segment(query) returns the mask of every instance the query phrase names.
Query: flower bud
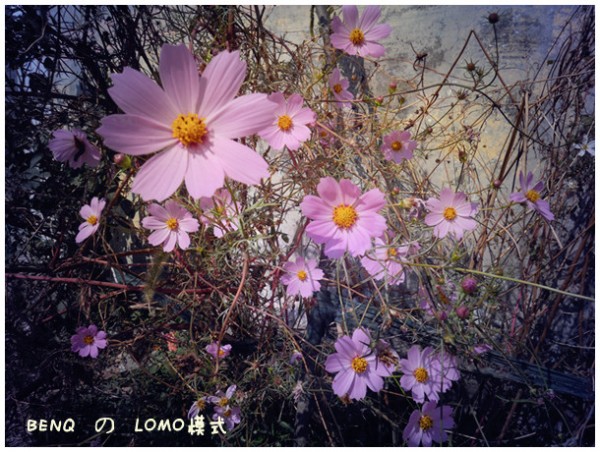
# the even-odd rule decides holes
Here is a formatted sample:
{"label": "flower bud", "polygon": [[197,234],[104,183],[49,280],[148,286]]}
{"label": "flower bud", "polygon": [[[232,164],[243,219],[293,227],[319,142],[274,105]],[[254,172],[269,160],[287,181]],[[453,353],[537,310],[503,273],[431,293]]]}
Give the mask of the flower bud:
{"label": "flower bud", "polygon": [[130,157],[127,155],[119,153],[116,153],[113,158],[113,162],[118,166],[123,169],[127,169],[131,167],[132,162]]}
{"label": "flower bud", "polygon": [[468,318],[470,313],[469,308],[466,306],[463,305],[456,308],[455,311],[458,317],[463,320]]}
{"label": "flower bud", "polygon": [[461,285],[462,288],[465,293],[470,295],[474,293],[477,289],[477,281],[474,277],[468,276],[462,280]]}

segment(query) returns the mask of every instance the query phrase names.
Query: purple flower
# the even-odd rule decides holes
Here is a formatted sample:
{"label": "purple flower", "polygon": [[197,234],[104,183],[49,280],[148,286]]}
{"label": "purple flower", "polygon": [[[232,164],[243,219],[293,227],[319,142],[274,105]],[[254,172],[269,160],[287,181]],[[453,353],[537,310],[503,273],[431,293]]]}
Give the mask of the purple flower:
{"label": "purple flower", "polygon": [[241,411],[239,407],[231,407],[227,406],[225,407],[219,406],[214,407],[214,413],[212,417],[213,420],[218,420],[218,418],[222,418],[225,422],[227,430],[232,430],[235,426],[241,422]]}
{"label": "purple flower", "polygon": [[98,355],[99,349],[104,349],[107,345],[106,332],[102,331],[98,331],[98,328],[92,324],[87,327],[80,327],[76,330],[76,334],[71,337],[72,351],[78,353],[82,357],[90,356],[92,358],[96,358]]}
{"label": "purple flower", "polygon": [[452,385],[454,381],[458,381],[460,379],[460,375],[456,361],[456,357],[446,352],[439,352],[433,356],[431,364],[433,371],[433,377],[436,381],[440,393],[446,392]]}
{"label": "purple flower", "polygon": [[197,416],[206,408],[207,398],[205,397],[201,397],[196,401],[192,404],[188,412],[188,419],[192,419]]}
{"label": "purple flower", "polygon": [[226,391],[225,393],[220,390],[213,396],[209,396],[207,400],[212,403],[221,407],[225,407],[229,406],[231,399],[235,393],[237,386],[232,384]]}
{"label": "purple flower", "polygon": [[388,24],[376,24],[381,14],[381,9],[377,6],[367,6],[360,18],[358,14],[358,8],[353,5],[342,6],[343,22],[338,16],[334,17],[331,24],[333,32],[331,36],[331,42],[334,47],[343,51],[350,55],[380,57],[385,54],[385,48],[376,41],[389,37],[392,29]]}
{"label": "purple flower", "polygon": [[205,347],[205,350],[216,359],[218,358],[221,359],[226,357],[230,354],[232,347],[230,344],[225,344],[227,345],[220,346],[218,342],[213,342]]}
{"label": "purple flower", "polygon": [[203,211],[200,221],[204,224],[213,226],[214,235],[219,238],[223,237],[228,231],[234,231],[238,229],[238,220],[237,216],[241,209],[238,203],[233,201],[230,193],[225,187],[217,190],[212,197],[202,197],[200,200],[200,207]]}
{"label": "purple flower", "polygon": [[361,255],[371,247],[371,238],[380,236],[386,229],[386,219],[377,212],[385,206],[385,199],[383,193],[377,189],[373,189],[363,194],[357,186],[349,180],[343,179],[338,182],[330,176],[321,179],[317,187],[318,196],[306,195],[300,206],[304,215],[312,220],[306,228],[306,234],[317,243],[325,245],[324,250],[326,256],[333,258],[341,258],[347,250],[353,256]]}
{"label": "purple flower", "polygon": [[84,163],[91,167],[95,167],[99,164],[101,156],[100,151],[94,145],[89,142],[85,133],[77,128],[71,131],[63,130],[58,130],[53,133],[53,138],[49,141],[48,146],[57,161],[62,162],[67,162],[73,168],[80,168]]}
{"label": "purple flower", "polygon": [[164,243],[163,248],[165,252],[171,252],[177,243],[182,250],[188,249],[190,242],[189,233],[198,231],[199,227],[198,219],[192,218],[192,214],[173,200],[168,200],[164,207],[157,204],[153,204],[148,207],[150,215],[142,219],[142,225],[146,228],[154,231],[147,239],[154,247]]}
{"label": "purple flower", "polygon": [[468,276],[463,279],[461,283],[461,287],[466,294],[470,295],[474,293],[477,289],[477,280],[470,276]]}
{"label": "purple flower", "polygon": [[365,398],[368,386],[373,392],[378,392],[382,389],[384,384],[383,377],[389,376],[389,367],[380,363],[370,346],[371,338],[366,330],[359,328],[354,331],[352,338],[345,336],[338,339],[334,345],[337,352],[328,356],[325,363],[326,370],[331,373],[337,373],[333,381],[333,392],[340,397],[347,396],[351,399],[359,400]]}
{"label": "purple flower", "polygon": [[394,131],[383,137],[383,143],[381,147],[381,150],[386,160],[394,161],[396,163],[400,163],[404,160],[412,159],[413,155],[413,152],[417,146],[417,142],[410,139],[412,134],[408,131]]}
{"label": "purple flower", "polygon": [[452,429],[455,425],[452,415],[452,408],[447,406],[442,406],[438,407],[436,402],[426,402],[423,406],[421,410],[417,409],[410,416],[408,423],[403,432],[403,438],[410,447],[415,447],[421,444],[426,447],[430,447],[433,441],[440,444],[447,440],[447,434],[444,429]]}
{"label": "purple flower", "polygon": [[477,204],[469,202],[465,194],[461,192],[454,193],[450,188],[443,188],[440,194],[440,199],[433,198],[429,198],[426,205],[430,212],[425,218],[425,223],[429,226],[434,226],[433,235],[439,238],[443,238],[448,234],[454,235],[457,239],[461,239],[465,231],[476,229],[477,222],[470,217],[477,213]]}
{"label": "purple flower", "polygon": [[380,365],[384,367],[388,375],[382,375],[385,376],[391,376],[396,369],[399,363],[400,358],[397,352],[393,349],[389,343],[384,340],[378,340],[375,347],[375,352]]}
{"label": "purple flower", "polygon": [[575,150],[579,150],[577,156],[582,156],[586,154],[587,153],[593,157],[595,157],[595,140],[589,141],[589,137],[587,135],[583,137],[582,143],[574,145]]}
{"label": "purple flower", "polygon": [[76,243],[80,243],[98,230],[101,213],[106,204],[106,200],[93,197],[91,201],[90,205],[84,205],[80,210],[80,214],[86,221],[79,226],[79,231],[75,239]]}
{"label": "purple flower", "polygon": [[289,360],[289,364],[293,365],[297,362],[302,360],[303,356],[301,352],[297,350],[294,350]]}
{"label": "purple flower", "polygon": [[429,400],[437,401],[439,398],[438,392],[439,388],[437,377],[437,368],[432,365],[435,357],[434,350],[430,347],[426,347],[422,352],[418,345],[414,345],[408,350],[407,359],[401,359],[399,365],[400,369],[404,375],[401,378],[400,383],[403,389],[412,391],[412,396],[416,402],[423,403],[426,395]]}
{"label": "purple flower", "polygon": [[549,221],[554,220],[555,216],[551,213],[548,202],[542,199],[540,193],[544,187],[542,180],[535,183],[533,183],[534,177],[530,171],[525,179],[523,172],[520,172],[519,179],[521,187],[520,191],[510,194],[510,200],[517,203],[525,203],[530,208],[540,213],[543,217]]}
{"label": "purple flower", "polygon": [[376,280],[386,280],[387,284],[392,285],[400,285],[405,279],[404,268],[402,264],[408,256],[417,253],[421,246],[415,242],[401,246],[396,246],[392,244],[393,238],[392,234],[385,234],[385,241],[380,237],[375,238],[375,244],[373,248],[365,253],[365,256],[361,258],[361,262],[366,271]]}
{"label": "purple flower", "polygon": [[324,277],[323,271],[318,268],[318,261],[315,259],[308,259],[306,260],[302,257],[297,257],[295,262],[290,260],[283,265],[283,270],[288,272],[281,277],[281,282],[287,286],[286,293],[290,296],[294,296],[299,294],[303,297],[311,297],[315,291],[320,290],[320,284],[318,281]]}
{"label": "purple flower", "polygon": [[342,107],[351,107],[351,101],[355,99],[352,93],[348,91],[349,83],[347,79],[341,77],[340,70],[336,67],[332,72],[329,78],[329,87],[333,94],[336,101],[341,104]]}

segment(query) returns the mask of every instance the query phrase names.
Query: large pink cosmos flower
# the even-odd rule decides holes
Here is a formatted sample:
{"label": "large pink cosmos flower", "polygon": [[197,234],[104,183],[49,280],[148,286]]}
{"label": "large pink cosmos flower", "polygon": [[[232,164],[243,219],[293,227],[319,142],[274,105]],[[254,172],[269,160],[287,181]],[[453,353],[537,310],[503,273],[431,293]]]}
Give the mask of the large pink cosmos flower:
{"label": "large pink cosmos flower", "polygon": [[318,196],[306,195],[300,206],[304,215],[313,221],[306,228],[307,235],[317,243],[325,245],[324,251],[327,256],[333,258],[340,258],[347,251],[353,256],[358,256],[366,252],[371,247],[371,238],[380,236],[387,228],[385,218],[377,212],[385,206],[385,199],[383,193],[377,189],[372,189],[362,195],[358,187],[349,180],[343,178],[339,183],[331,177],[326,177],[321,179],[317,187]]}
{"label": "large pink cosmos flower", "polygon": [[510,194],[510,200],[514,202],[527,204],[526,205],[530,208],[540,213],[546,220],[551,221],[555,218],[550,210],[549,203],[541,198],[540,192],[544,189],[544,185],[541,180],[534,184],[533,182],[534,177],[530,171],[525,179],[523,172],[520,172],[519,179],[521,188],[520,191]]}
{"label": "large pink cosmos flower", "polygon": [[354,330],[352,337],[344,336],[338,339],[334,345],[337,352],[328,356],[325,363],[326,370],[331,373],[337,373],[333,381],[333,392],[340,397],[347,396],[351,399],[359,400],[365,398],[368,386],[373,392],[378,392],[383,388],[384,382],[383,378],[390,375],[389,367],[380,362],[370,346],[371,340],[369,333],[361,328]]}
{"label": "large pink cosmos flower", "polygon": [[99,164],[101,156],[100,152],[97,147],[89,142],[85,133],[77,128],[71,131],[63,130],[58,130],[53,133],[53,138],[49,141],[48,146],[52,152],[55,159],[60,162],[67,162],[73,168],[80,168],[84,163],[91,167],[95,167]]}
{"label": "large pink cosmos flower", "polygon": [[199,203],[203,213],[200,217],[200,221],[207,226],[213,225],[213,229],[214,235],[219,238],[223,237],[228,232],[238,230],[238,215],[241,209],[238,203],[233,201],[229,189],[221,188],[211,197],[202,197]]}
{"label": "large pink cosmos flower", "polygon": [[173,200],[168,200],[164,207],[157,204],[153,204],[148,207],[150,215],[142,219],[142,226],[146,228],[154,231],[147,239],[154,247],[164,243],[164,252],[171,252],[177,243],[182,250],[188,249],[190,243],[190,239],[188,233],[198,232],[199,226],[198,220],[192,217],[192,214]]}
{"label": "large pink cosmos flower", "polygon": [[256,184],[269,175],[267,162],[256,152],[235,140],[258,132],[271,123],[275,106],[264,94],[255,93],[235,98],[245,78],[247,64],[240,60],[240,52],[221,52],[212,59],[200,77],[193,56],[185,46],[164,45],[161,51],[159,69],[162,89],[144,74],[126,67],[122,74],[112,75],[114,85],[108,92],[125,114],[110,115],[102,120],[102,126],[96,131],[102,135],[107,146],[121,153],[137,156],[156,153],[139,169],[132,186],[132,191],[141,195],[144,200],[163,201],[172,195],[184,180],[188,192],[195,199],[211,195],[224,184],[224,176],[246,184]]}
{"label": "large pink cosmos flower", "polygon": [[351,107],[351,101],[355,99],[353,95],[348,89],[349,85],[349,81],[341,76],[340,70],[336,67],[332,72],[329,78],[329,86],[331,90],[336,101],[340,103],[342,107]]}
{"label": "large pink cosmos flower", "polygon": [[316,115],[311,109],[303,107],[304,99],[298,94],[292,94],[286,101],[284,96],[281,92],[277,92],[270,95],[269,99],[277,105],[269,125],[259,132],[259,135],[268,142],[271,147],[276,150],[283,150],[285,146],[291,151],[297,150],[301,144],[310,138],[312,132],[306,125],[313,123],[316,119]]}
{"label": "large pink cosmos flower", "polygon": [[359,18],[357,7],[353,5],[341,7],[344,19],[343,23],[338,16],[334,17],[331,24],[333,32],[331,36],[331,42],[334,47],[344,51],[350,55],[380,57],[385,54],[385,48],[376,41],[386,38],[391,33],[392,29],[388,24],[376,24],[381,14],[381,9],[377,6],[367,6],[364,11],[362,16]]}
{"label": "large pink cosmos flower", "polygon": [[379,237],[375,238],[374,247],[370,250],[361,258],[361,262],[366,271],[376,280],[386,280],[387,284],[392,285],[397,285],[402,283],[405,279],[404,268],[402,264],[408,256],[417,253],[420,248],[419,244],[415,242],[401,246],[397,246],[393,243],[393,235],[387,235],[384,237]]}
{"label": "large pink cosmos flower", "polygon": [[461,192],[454,193],[450,188],[443,188],[440,194],[440,199],[430,198],[427,200],[426,205],[430,212],[425,218],[425,223],[429,226],[434,226],[433,235],[439,238],[443,238],[448,234],[454,235],[457,239],[461,239],[465,231],[472,230],[477,227],[477,222],[470,217],[477,213],[477,204],[469,202],[465,194]]}
{"label": "large pink cosmos flower", "polygon": [[75,239],[76,243],[80,243],[87,238],[96,232],[100,226],[99,222],[102,210],[103,210],[106,204],[106,200],[93,197],[91,201],[90,205],[84,205],[80,210],[80,215],[84,218],[85,222],[80,224],[78,233]]}
{"label": "large pink cosmos flower", "polygon": [[87,327],[80,327],[76,330],[76,334],[71,337],[72,351],[77,353],[82,357],[90,356],[92,358],[97,358],[100,349],[104,349],[107,345],[106,332],[98,330],[97,326],[92,324]]}
{"label": "large pink cosmos flower", "polygon": [[430,447],[433,441],[440,444],[449,439],[444,429],[452,429],[455,425],[452,415],[452,408],[448,406],[442,406],[438,407],[436,402],[426,402],[423,406],[421,410],[417,409],[410,416],[408,423],[403,432],[403,438],[410,447],[416,447],[421,444],[426,447]]}
{"label": "large pink cosmos flower", "polygon": [[437,372],[437,368],[433,366],[435,358],[434,350],[430,347],[426,347],[422,352],[418,345],[414,345],[407,351],[407,359],[400,360],[399,367],[404,375],[401,378],[400,383],[403,389],[411,391],[413,397],[416,402],[423,403],[426,395],[429,400],[439,401],[439,386]]}
{"label": "large pink cosmos flower", "polygon": [[297,257],[295,262],[290,260],[283,265],[283,270],[288,272],[281,277],[281,282],[287,286],[286,292],[288,296],[293,296],[299,294],[303,297],[311,297],[315,291],[319,290],[321,285],[318,281],[324,277],[323,271],[318,268],[318,261],[315,259],[308,259],[306,260],[302,257]]}
{"label": "large pink cosmos flower", "polygon": [[412,159],[414,150],[417,146],[417,142],[410,139],[412,134],[408,131],[394,131],[383,137],[383,143],[381,147],[381,150],[386,160],[394,161],[396,163],[400,163],[404,160]]}

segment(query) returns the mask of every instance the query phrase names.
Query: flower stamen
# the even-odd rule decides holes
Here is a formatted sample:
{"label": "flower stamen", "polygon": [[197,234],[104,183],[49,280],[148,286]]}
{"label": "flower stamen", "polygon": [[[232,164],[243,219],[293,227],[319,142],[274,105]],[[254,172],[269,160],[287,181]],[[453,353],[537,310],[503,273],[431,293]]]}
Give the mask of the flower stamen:
{"label": "flower stamen", "polygon": [[173,230],[177,230],[179,225],[178,224],[178,220],[175,218],[169,218],[165,223],[168,229]]}
{"label": "flower stamen", "polygon": [[419,422],[419,426],[421,430],[426,431],[432,428],[433,426],[433,421],[430,416],[426,415],[422,415],[424,416],[421,416]]}
{"label": "flower stamen", "polygon": [[95,340],[93,336],[89,335],[83,338],[83,342],[87,345],[91,345],[94,344]]}
{"label": "flower stamen", "polygon": [[343,90],[342,85],[339,83],[338,83],[333,86],[333,90],[336,94],[340,94]]}
{"label": "flower stamen", "polygon": [[334,208],[333,217],[333,221],[339,228],[344,229],[348,229],[352,227],[356,222],[358,218],[358,214],[354,207],[342,204]]}
{"label": "flower stamen", "polygon": [[205,137],[208,133],[204,119],[199,117],[196,113],[188,113],[187,115],[179,114],[172,124],[173,137],[178,139],[183,146],[187,147],[194,144],[199,144],[203,143]]}
{"label": "flower stamen", "polygon": [[355,46],[359,47],[363,46],[365,42],[365,38],[364,34],[360,28],[356,28],[351,31],[351,32],[349,36],[351,43]]}
{"label": "flower stamen", "polygon": [[541,197],[541,195],[536,190],[530,189],[525,195],[525,196],[530,202],[534,203],[538,201]]}
{"label": "flower stamen", "polygon": [[300,281],[302,281],[302,282],[306,280],[308,276],[306,272],[307,271],[301,270],[297,272],[297,276]]}
{"label": "flower stamen", "polygon": [[393,141],[390,146],[393,151],[397,152],[401,150],[402,150],[403,145],[401,141]]}
{"label": "flower stamen", "polygon": [[285,132],[289,131],[292,127],[293,126],[293,122],[290,116],[286,115],[283,115],[278,118],[278,122],[277,124],[280,129],[281,130]]}
{"label": "flower stamen", "polygon": [[443,217],[448,221],[452,221],[457,217],[457,213],[455,208],[453,207],[448,207],[444,209],[443,213]]}
{"label": "flower stamen", "polygon": [[359,357],[355,357],[352,361],[351,366],[354,371],[359,374],[363,373],[367,370],[368,364],[365,358]]}
{"label": "flower stamen", "polygon": [[428,378],[428,373],[426,369],[422,367],[418,367],[418,368],[414,370],[413,374],[418,383],[424,383]]}
{"label": "flower stamen", "polygon": [[98,223],[98,219],[97,216],[93,215],[90,215],[87,219],[86,221],[93,226],[94,226]]}

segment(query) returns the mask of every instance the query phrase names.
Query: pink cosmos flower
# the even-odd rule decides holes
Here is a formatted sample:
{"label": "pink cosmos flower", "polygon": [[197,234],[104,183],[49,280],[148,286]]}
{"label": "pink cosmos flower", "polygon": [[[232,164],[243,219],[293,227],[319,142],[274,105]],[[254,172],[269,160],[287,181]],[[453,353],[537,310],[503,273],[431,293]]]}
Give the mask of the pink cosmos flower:
{"label": "pink cosmos flower", "polygon": [[333,381],[333,392],[340,397],[347,396],[351,399],[359,400],[365,398],[368,386],[373,392],[378,392],[382,389],[384,384],[383,377],[389,376],[389,368],[378,361],[377,356],[370,347],[371,338],[368,332],[361,328],[354,330],[352,337],[344,336],[338,339],[334,345],[337,352],[328,356],[325,363],[326,370],[331,373],[337,373]]}
{"label": "pink cosmos flower", "polygon": [[321,290],[319,281],[324,277],[323,271],[318,268],[318,261],[315,259],[308,259],[306,260],[302,257],[297,257],[295,262],[290,260],[283,265],[283,270],[288,273],[281,277],[281,282],[287,286],[286,291],[287,295],[294,296],[299,294],[303,297],[311,297],[315,291]]}
{"label": "pink cosmos flower", "polygon": [[551,213],[548,202],[542,199],[540,193],[544,187],[542,180],[535,183],[533,183],[534,177],[532,173],[528,172],[526,179],[521,171],[519,177],[521,188],[521,190],[510,195],[510,200],[519,203],[525,203],[530,208],[540,213],[546,220],[551,221],[556,217]]}
{"label": "pink cosmos flower", "polygon": [[62,162],[67,162],[73,168],[80,168],[84,163],[91,167],[95,167],[99,164],[101,156],[100,152],[97,147],[89,142],[85,133],[77,128],[71,131],[63,130],[58,130],[53,133],[53,138],[49,141],[48,146],[57,161]]}
{"label": "pink cosmos flower", "polygon": [[434,226],[433,235],[439,238],[443,238],[448,234],[454,235],[457,239],[461,239],[465,231],[474,230],[477,226],[477,222],[471,218],[478,210],[476,203],[470,203],[464,193],[460,192],[455,193],[449,188],[443,188],[440,194],[440,199],[430,198],[426,201],[426,205],[430,212],[425,218],[425,223],[429,226]]}
{"label": "pink cosmos flower", "polygon": [[107,347],[106,332],[98,330],[97,326],[92,324],[87,327],[80,327],[76,330],[76,334],[71,337],[72,351],[77,353],[82,357],[90,356],[92,358],[97,358],[100,349],[103,349]]}
{"label": "pink cosmos flower", "polygon": [[185,46],[164,45],[161,50],[159,69],[162,88],[142,73],[126,67],[122,74],[112,75],[114,86],[108,90],[112,98],[125,114],[110,115],[102,120],[102,126],[96,131],[102,135],[107,146],[121,153],[136,156],[156,153],[139,169],[132,186],[132,191],[141,195],[144,200],[163,201],[172,195],[184,180],[188,193],[195,199],[211,195],[224,184],[224,176],[246,184],[256,184],[269,175],[267,162],[253,150],[234,140],[259,132],[271,122],[275,106],[264,94],[256,93],[235,98],[245,78],[247,64],[240,60],[240,53],[224,51],[216,55],[208,64],[200,78],[193,56]]}
{"label": "pink cosmos flower", "polygon": [[206,407],[207,401],[207,397],[200,397],[199,399],[192,404],[188,412],[188,419],[192,419],[199,415],[199,413],[203,411]]}
{"label": "pink cosmos flower", "polygon": [[376,24],[381,14],[381,9],[377,6],[367,6],[360,18],[358,14],[358,8],[354,5],[342,7],[342,12],[344,19],[343,23],[338,16],[334,17],[331,24],[333,32],[331,36],[331,42],[334,47],[343,51],[350,55],[380,57],[385,54],[385,48],[376,41],[387,38],[392,30],[390,26],[386,24]]}
{"label": "pink cosmos flower", "polygon": [[340,258],[348,250],[352,256],[361,255],[371,247],[371,238],[380,236],[387,228],[385,218],[377,212],[385,206],[385,199],[383,193],[377,189],[372,189],[362,195],[358,187],[349,180],[343,179],[338,182],[330,176],[321,179],[317,187],[318,196],[306,195],[300,206],[304,215],[313,221],[306,228],[307,235],[317,243],[326,245],[324,251],[327,256],[333,258]]}
{"label": "pink cosmos flower", "polygon": [[301,144],[310,138],[311,130],[306,126],[315,122],[316,118],[315,114],[311,109],[303,107],[304,99],[298,94],[292,94],[286,101],[282,92],[277,92],[270,95],[269,99],[277,105],[269,125],[259,131],[259,135],[268,142],[271,147],[276,150],[283,150],[285,146],[291,151],[297,150]]}
{"label": "pink cosmos flower", "polygon": [[408,423],[403,432],[403,438],[410,447],[415,447],[421,444],[426,447],[430,447],[433,441],[440,444],[448,439],[445,429],[452,429],[455,425],[452,415],[452,408],[447,406],[442,406],[438,407],[436,402],[426,402],[423,406],[421,410],[417,409],[410,416]]}
{"label": "pink cosmos flower", "polygon": [[341,107],[351,107],[351,101],[355,99],[352,93],[348,91],[349,83],[347,79],[341,77],[340,70],[336,67],[332,72],[329,78],[329,86],[337,102],[341,103]]}
{"label": "pink cosmos flower", "polygon": [[205,347],[205,350],[216,359],[217,358],[222,359],[226,357],[230,354],[232,347],[230,344],[228,344],[221,346],[217,342],[213,342]]}
{"label": "pink cosmos flower", "polygon": [[228,232],[238,230],[238,214],[241,210],[240,206],[237,202],[233,202],[230,192],[227,189],[223,188],[216,191],[212,197],[202,197],[200,200],[200,208],[204,211],[199,221],[208,226],[212,225],[213,229],[214,235],[219,238],[223,237]]}
{"label": "pink cosmos flower", "polygon": [[439,388],[436,371],[437,369],[433,367],[433,362],[435,357],[434,350],[430,347],[426,347],[422,352],[418,345],[414,345],[408,350],[407,359],[400,360],[399,367],[404,375],[401,378],[400,383],[403,389],[411,391],[414,400],[419,403],[423,403],[426,395],[429,400],[437,401],[439,398],[438,392]]}
{"label": "pink cosmos flower", "polygon": [[148,207],[150,215],[142,219],[142,223],[143,227],[155,231],[147,238],[151,245],[156,246],[164,243],[163,248],[165,252],[171,252],[177,243],[182,250],[188,249],[190,243],[190,239],[188,233],[198,232],[199,226],[198,220],[192,218],[192,214],[173,200],[168,200],[164,207],[157,204],[153,204]]}
{"label": "pink cosmos flower", "polygon": [[401,246],[397,246],[393,243],[393,237],[390,233],[383,236],[375,238],[375,243],[373,248],[366,252],[365,256],[361,258],[361,262],[366,271],[376,280],[386,280],[387,284],[392,285],[400,285],[405,279],[404,268],[402,264],[409,255],[416,254],[420,248],[419,244],[415,242]]}
{"label": "pink cosmos flower", "polygon": [[106,204],[106,200],[93,197],[91,201],[90,205],[84,205],[80,210],[80,215],[84,218],[85,222],[80,224],[78,233],[75,239],[76,243],[80,243],[98,230],[99,226],[99,220],[101,216],[101,213]]}
{"label": "pink cosmos flower", "polygon": [[383,143],[381,147],[381,150],[386,160],[394,161],[396,163],[400,163],[404,160],[407,160],[413,158],[413,152],[417,146],[417,142],[410,139],[412,134],[408,131],[394,131],[383,137]]}
{"label": "pink cosmos flower", "polygon": [[235,426],[241,422],[241,409],[238,407],[231,407],[227,406],[225,407],[219,406],[214,407],[214,413],[212,417],[213,420],[217,420],[221,417],[225,422],[226,427],[230,432]]}

